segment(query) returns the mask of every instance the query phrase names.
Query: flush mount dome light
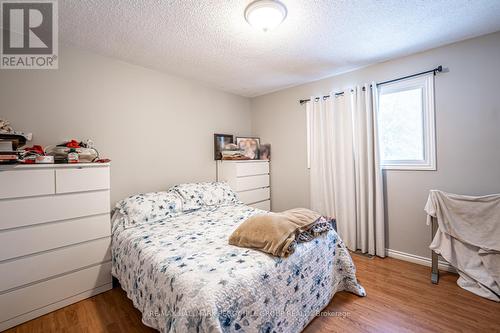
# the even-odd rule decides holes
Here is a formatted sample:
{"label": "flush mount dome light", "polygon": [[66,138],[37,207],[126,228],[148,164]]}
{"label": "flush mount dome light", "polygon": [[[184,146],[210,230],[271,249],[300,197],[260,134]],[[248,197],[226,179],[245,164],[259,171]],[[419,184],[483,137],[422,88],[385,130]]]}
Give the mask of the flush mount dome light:
{"label": "flush mount dome light", "polygon": [[284,4],[276,0],[258,0],[251,3],[246,7],[245,12],[245,18],[250,25],[254,27],[262,30],[266,32],[275,28],[281,24],[287,15],[287,10]]}

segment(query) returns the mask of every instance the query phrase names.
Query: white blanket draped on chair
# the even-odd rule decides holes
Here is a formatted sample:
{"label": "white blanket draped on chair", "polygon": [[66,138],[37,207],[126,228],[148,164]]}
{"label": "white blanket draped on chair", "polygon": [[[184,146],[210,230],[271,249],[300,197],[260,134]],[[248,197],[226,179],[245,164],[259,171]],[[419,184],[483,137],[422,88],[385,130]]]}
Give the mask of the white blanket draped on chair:
{"label": "white blanket draped on chair", "polygon": [[338,231],[349,249],[385,257],[385,234],[382,174],[379,161],[376,119],[376,86],[373,82],[371,89],[369,84],[346,90],[345,95],[337,96],[332,92],[331,98],[315,100],[313,96],[307,106],[310,147],[310,182],[311,208],[323,214],[336,217]]}
{"label": "white blanket draped on chair", "polygon": [[453,266],[457,269],[460,276],[456,283],[461,287],[483,297],[500,302],[500,195],[490,195],[477,197],[451,194],[435,190],[431,190],[425,209],[429,217],[437,218],[439,228],[429,248],[439,254]]}

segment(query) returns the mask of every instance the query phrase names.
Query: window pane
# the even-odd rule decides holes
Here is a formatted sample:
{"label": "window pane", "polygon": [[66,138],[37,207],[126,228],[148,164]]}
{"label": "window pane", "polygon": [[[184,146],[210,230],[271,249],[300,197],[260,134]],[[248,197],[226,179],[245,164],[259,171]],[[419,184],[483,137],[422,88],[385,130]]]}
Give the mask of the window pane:
{"label": "window pane", "polygon": [[381,156],[383,161],[400,160],[424,160],[423,127],[422,88],[414,89],[385,94],[381,94],[379,103],[379,120],[380,140]]}

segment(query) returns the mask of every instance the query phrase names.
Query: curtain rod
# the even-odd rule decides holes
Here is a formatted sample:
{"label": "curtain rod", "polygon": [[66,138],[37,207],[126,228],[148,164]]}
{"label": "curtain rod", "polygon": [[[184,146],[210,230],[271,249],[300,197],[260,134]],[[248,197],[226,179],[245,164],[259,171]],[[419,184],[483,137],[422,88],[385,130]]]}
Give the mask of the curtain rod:
{"label": "curtain rod", "polygon": [[[443,68],[440,64],[439,66],[433,69],[418,73],[386,81],[375,84],[378,86],[383,85],[394,82],[410,78],[430,73],[433,73],[435,76],[437,72],[443,72]],[[298,103],[302,104],[310,101],[312,99],[303,99],[298,101],[300,102]],[[336,96],[340,96],[344,94],[344,92],[339,92],[334,94]],[[325,99],[331,97],[330,95],[324,95],[322,98]],[[321,97],[316,97],[315,99],[317,102],[320,98]],[[364,91],[364,86],[363,89]]]}

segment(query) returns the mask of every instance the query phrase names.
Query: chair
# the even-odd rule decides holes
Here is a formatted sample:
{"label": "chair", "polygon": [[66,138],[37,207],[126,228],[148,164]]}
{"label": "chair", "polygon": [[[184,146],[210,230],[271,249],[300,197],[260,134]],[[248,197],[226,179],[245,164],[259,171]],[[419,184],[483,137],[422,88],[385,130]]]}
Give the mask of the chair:
{"label": "chair", "polygon": [[[439,280],[438,258],[438,254],[433,250],[431,250],[431,282],[434,284],[438,284]],[[438,228],[438,224],[436,218],[432,217],[431,220],[431,243],[436,233]]]}

